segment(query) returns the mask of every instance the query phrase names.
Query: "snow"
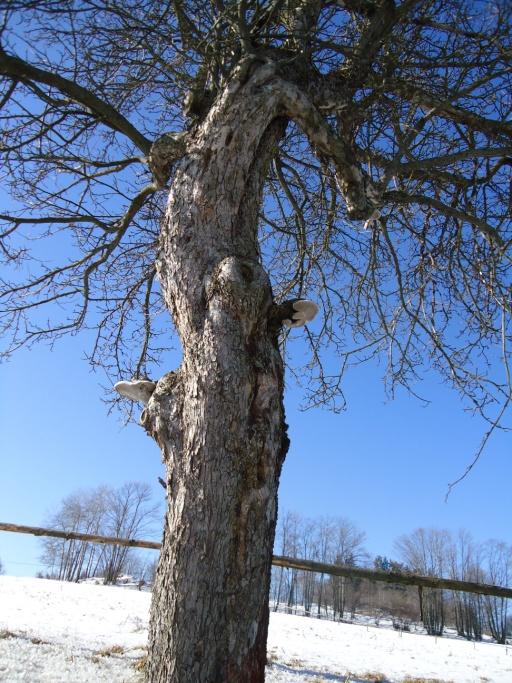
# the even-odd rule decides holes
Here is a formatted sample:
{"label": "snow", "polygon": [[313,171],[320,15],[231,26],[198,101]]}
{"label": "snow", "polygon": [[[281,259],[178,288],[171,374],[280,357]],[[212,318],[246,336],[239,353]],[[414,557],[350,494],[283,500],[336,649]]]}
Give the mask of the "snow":
{"label": "snow", "polygon": [[512,679],[512,648],[492,643],[475,643],[453,638],[435,638],[430,636],[396,631],[392,629],[317,620],[293,615],[271,614],[269,639],[269,658],[276,658],[280,666],[274,667],[267,679],[273,683],[297,681],[302,683],[312,679],[306,676],[307,670],[314,671],[319,680],[345,681],[348,672],[353,673],[356,681],[359,677],[368,680],[369,674],[382,675],[389,681],[403,681],[405,677],[433,679],[458,683],[510,683]]}
{"label": "snow", "polygon": [[114,682],[142,680],[133,665],[145,655],[150,594],[134,590],[88,583],[78,584],[38,579],[11,577],[0,577],[0,682],[23,681],[30,683],[49,682],[74,683],[96,681]]}
{"label": "snow", "polygon": [[[124,587],[103,586],[92,583],[73,584],[41,579],[0,577],[0,681],[7,683],[22,681],[29,683],[89,683],[95,681],[114,683],[141,682],[140,663],[145,654],[150,594]],[[462,683],[510,683],[512,679],[512,648],[488,642],[474,643],[454,638],[437,638],[372,626],[329,622],[311,618],[271,612],[266,683],[322,683],[326,682],[353,683],[374,680],[400,683],[408,677]]]}

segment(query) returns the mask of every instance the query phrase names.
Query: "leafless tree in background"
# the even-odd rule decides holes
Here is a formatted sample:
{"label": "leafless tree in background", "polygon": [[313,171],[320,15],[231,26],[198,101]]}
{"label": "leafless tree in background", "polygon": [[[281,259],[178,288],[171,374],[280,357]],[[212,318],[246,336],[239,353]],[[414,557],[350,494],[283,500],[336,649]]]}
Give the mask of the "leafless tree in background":
{"label": "leafless tree in background", "polygon": [[[483,582],[484,578],[480,548],[474,541],[470,533],[461,529],[458,534],[449,541],[446,554],[448,563],[448,573],[451,578],[468,581]],[[454,612],[455,624],[458,634],[470,640],[481,640],[483,632],[483,600],[482,596],[466,593],[452,592],[452,601]]]}
{"label": "leafless tree in background", "polygon": [[[346,579],[310,572],[274,567],[270,597],[274,609],[334,620],[355,619],[360,615],[374,619],[376,626],[382,619],[391,620],[395,629],[410,630],[421,622],[430,635],[442,635],[445,627],[455,628],[460,636],[470,640],[481,640],[484,634],[501,643],[506,643],[508,628],[508,599],[457,591],[437,590],[363,580]],[[373,566],[377,571],[401,574],[416,573],[423,575],[510,587],[512,579],[512,547],[495,540],[477,543],[467,530],[461,529],[456,535],[446,530],[420,528],[397,539],[395,546],[400,561],[378,555],[371,560],[364,546],[365,534],[346,518],[305,518],[296,513],[285,512],[278,525],[275,550],[277,554],[343,566]]]}
{"label": "leafless tree in background", "polygon": [[[396,544],[397,551],[409,570],[428,575],[445,576],[452,579],[506,586],[510,586],[512,579],[512,548],[504,543],[494,540],[478,544],[468,531],[462,529],[455,535],[445,530],[429,529],[418,529],[399,538]],[[455,627],[459,635],[470,640],[481,640],[485,632],[498,642],[505,643],[507,633],[508,600],[502,598],[457,592],[429,591],[423,590],[423,619],[427,631],[440,634],[438,624],[448,621]],[[433,605],[429,604],[432,595],[436,595]]]}
{"label": "leafless tree in background", "polygon": [[[297,513],[291,512],[286,512],[281,519],[277,540],[279,551],[282,555],[293,557],[299,557],[300,529],[302,525],[302,518]],[[280,568],[279,573],[279,579],[277,592],[275,600],[275,609],[277,609],[282,598],[285,602],[290,613],[297,603],[297,592],[298,570],[294,569]]]}
{"label": "leafless tree in background", "polygon": [[[332,545],[332,564],[355,566],[364,562],[368,557],[363,545],[366,534],[358,529],[351,521],[345,518],[341,518],[334,521],[334,533]],[[351,578],[330,576],[329,585],[332,596],[332,601],[335,618],[343,619],[347,607],[354,613],[358,602],[360,581]]]}
{"label": "leafless tree in background", "polygon": [[[411,571],[427,576],[443,576],[446,572],[451,539],[447,531],[419,528],[410,534],[400,537],[395,544],[396,549],[401,559]],[[421,605],[420,610],[424,625],[429,635],[442,635],[445,623],[446,600],[443,590],[431,589],[424,588],[421,592]]]}
{"label": "leafless tree in background", "polygon": [[[77,581],[81,578],[97,575],[102,551],[98,545],[76,540],[65,541],[48,537],[41,540],[43,551],[40,559],[50,575],[60,580]],[[70,495],[63,499],[58,510],[51,515],[47,522],[49,527],[69,531],[93,534],[99,534],[103,531],[106,511],[106,500],[108,489],[104,487],[99,487],[91,491],[81,491]]]}
{"label": "leafless tree in background", "polygon": [[[130,482],[117,489],[104,486],[88,491],[80,491],[65,498],[56,512],[52,514],[48,522],[49,527],[67,531],[126,538],[134,538],[141,537],[151,531],[159,518],[159,505],[151,501],[151,491],[148,485],[138,482]],[[73,581],[92,576],[102,576],[105,583],[114,583],[119,575],[128,569],[128,563],[134,553],[132,548],[116,546],[105,546],[78,540],[63,540],[50,537],[42,539],[43,551],[41,561],[47,568],[49,575],[60,580]]]}
{"label": "leafless tree in background", "polygon": [[[497,585],[507,586],[512,584],[512,548],[504,543],[494,540],[486,542],[483,549],[485,578],[487,582]],[[508,603],[506,599],[486,595],[483,599],[487,624],[491,636],[499,643],[506,643],[508,628]]]}
{"label": "leafless tree in background", "polygon": [[[317,522],[317,535],[318,561],[327,564],[332,556],[332,542],[334,535],[334,522],[326,517],[322,517]],[[325,597],[325,577],[322,573],[319,578],[318,596],[317,603],[317,616],[319,617],[321,613],[323,601]],[[324,609],[327,611],[327,604]]]}
{"label": "leafless tree in background", "polygon": [[282,321],[290,318],[297,298],[311,297],[321,302],[322,324],[301,336],[310,347],[304,368],[294,370],[304,383],[308,405],[342,403],[341,376],[347,366],[384,353],[389,387],[411,387],[426,366],[435,368],[489,423],[483,446],[510,403],[510,167],[512,163],[511,84],[511,6],[507,0],[468,3],[463,0],[246,0],[238,2],[211,0],[9,0],[3,7],[0,42],[2,188],[13,200],[2,214],[2,325],[10,340],[6,350],[94,327],[98,334],[89,359],[122,378],[152,374],[171,338],[170,314],[184,354],[181,368],[161,378],[143,414],[143,425],[159,444],[167,470],[168,513],[152,608],[148,681],[263,681],[264,674],[270,573],[279,475],[288,447],[282,402],[283,366],[278,340]]}
{"label": "leafless tree in background", "polygon": [[[280,520],[277,531],[276,554],[323,562],[329,564],[363,565],[369,557],[364,547],[365,533],[361,531],[347,518],[329,518],[309,519],[292,512],[286,512]],[[274,569],[271,596],[276,611],[281,604],[285,604],[288,612],[296,612],[299,605],[306,615],[311,616],[316,605],[316,616],[327,615],[335,619],[342,619],[347,605],[352,613],[356,610],[359,598],[359,581],[337,577],[330,577],[326,581],[324,576],[305,571],[280,567]]]}
{"label": "leafless tree in background", "polygon": [[[149,485],[138,482],[130,482],[117,489],[108,491],[107,495],[105,519],[105,531],[106,535],[122,538],[144,538],[154,528],[156,521],[160,521],[159,506],[152,501],[152,493]],[[130,553],[130,547],[107,545],[102,553],[100,571],[106,583],[114,583],[119,575],[125,571]]]}
{"label": "leafless tree in background", "polygon": [[[318,551],[316,533],[316,526],[314,521],[310,519],[303,519],[301,526],[299,544],[299,556],[305,559],[312,560],[318,558]],[[305,612],[307,616],[310,616],[315,596],[316,588],[315,575],[311,572],[301,572],[302,593]]]}

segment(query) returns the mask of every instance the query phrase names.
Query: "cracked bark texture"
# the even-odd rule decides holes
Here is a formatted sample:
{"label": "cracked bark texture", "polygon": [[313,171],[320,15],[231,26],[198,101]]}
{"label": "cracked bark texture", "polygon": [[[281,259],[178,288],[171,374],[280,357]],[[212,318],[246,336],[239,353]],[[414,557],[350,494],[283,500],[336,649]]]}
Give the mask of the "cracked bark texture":
{"label": "cracked bark texture", "polygon": [[172,312],[183,344],[183,361],[180,370],[161,379],[142,416],[144,427],[159,442],[167,469],[168,511],[152,602],[147,680],[153,682],[259,682],[264,680],[271,560],[277,512],[277,490],[280,471],[288,446],[282,401],[283,369],[275,332],[267,323],[272,294],[269,279],[261,266],[257,240],[258,208],[268,163],[286,124],[279,116],[278,100],[260,88],[270,74],[264,66],[251,74],[240,73],[209,113],[176,171],[162,233],[158,269],[166,303]]}

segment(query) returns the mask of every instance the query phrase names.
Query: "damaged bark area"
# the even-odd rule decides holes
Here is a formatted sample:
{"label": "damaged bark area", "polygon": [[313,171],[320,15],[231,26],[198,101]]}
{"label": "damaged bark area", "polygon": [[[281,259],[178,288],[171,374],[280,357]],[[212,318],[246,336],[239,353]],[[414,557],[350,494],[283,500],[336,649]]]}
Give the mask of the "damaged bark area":
{"label": "damaged bark area", "polygon": [[[182,443],[182,417],[183,401],[181,376],[179,371],[166,373],[157,383],[140,417],[140,423],[146,431],[157,443],[161,449],[163,460],[166,465],[168,473],[172,476],[174,459],[181,453]],[[169,488],[169,480],[166,487]]]}
{"label": "damaged bark area", "polygon": [[175,163],[185,155],[187,142],[187,133],[172,134],[168,133],[156,139],[154,143],[152,144],[147,158],[148,164],[158,187],[164,187],[168,181],[173,164]]}

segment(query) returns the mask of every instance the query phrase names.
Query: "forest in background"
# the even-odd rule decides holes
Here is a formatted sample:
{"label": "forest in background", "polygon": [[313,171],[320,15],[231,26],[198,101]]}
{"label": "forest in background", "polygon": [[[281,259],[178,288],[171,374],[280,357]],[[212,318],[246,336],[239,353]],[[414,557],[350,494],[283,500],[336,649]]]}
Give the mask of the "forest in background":
{"label": "forest in background", "polygon": [[[441,636],[449,628],[468,640],[482,640],[486,635],[501,644],[512,636],[512,621],[509,602],[506,598],[377,582],[357,578],[341,577],[273,566],[270,599],[272,609],[319,618],[343,621],[365,618],[378,625],[382,621],[391,621],[395,629],[408,631],[424,628],[429,635]],[[416,574],[504,586],[512,586],[512,547],[496,539],[477,544],[468,531],[462,530],[455,534],[445,530],[419,528],[398,538],[394,545],[395,556],[390,558],[379,555],[372,557],[365,547],[366,534],[347,518],[306,518],[294,512],[285,512],[279,521],[274,550],[276,554],[334,565],[365,567],[387,572]],[[129,482],[116,489],[105,486],[75,492],[64,498],[47,520],[49,527],[67,531],[127,538],[158,537],[162,510],[152,499],[150,488],[141,482]],[[86,541],[45,538],[41,540],[43,552],[40,559],[45,568],[40,577],[77,582],[93,577],[101,578],[105,584],[115,584],[122,575],[131,575],[136,584],[152,586],[158,558],[150,552],[127,547],[99,545]]]}
{"label": "forest in background", "polygon": [[[407,631],[419,627],[421,622],[428,635],[441,636],[448,627],[467,640],[480,640],[487,635],[499,643],[505,643],[512,633],[509,602],[505,598],[444,590],[420,588],[370,581],[363,579],[332,576],[299,570],[273,567],[270,598],[273,609],[337,620],[355,620],[360,616],[369,617],[378,625],[381,620],[391,620],[394,628]],[[477,543],[466,529],[454,534],[446,530],[420,528],[398,538],[395,544],[396,559],[378,556],[372,558],[365,548],[365,533],[345,517],[309,519],[289,511],[280,520],[276,540],[275,553],[328,564],[370,567],[383,571],[417,574],[505,586],[512,585],[512,547],[497,540]]]}

